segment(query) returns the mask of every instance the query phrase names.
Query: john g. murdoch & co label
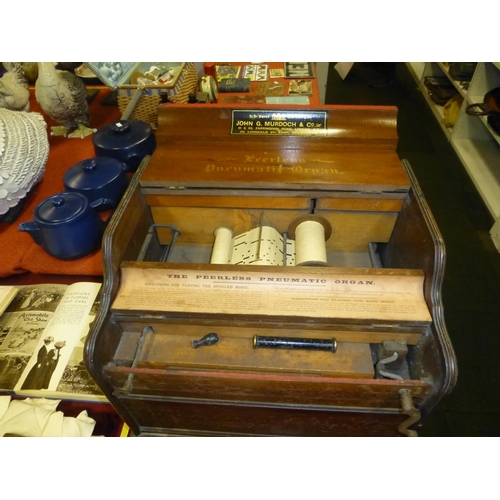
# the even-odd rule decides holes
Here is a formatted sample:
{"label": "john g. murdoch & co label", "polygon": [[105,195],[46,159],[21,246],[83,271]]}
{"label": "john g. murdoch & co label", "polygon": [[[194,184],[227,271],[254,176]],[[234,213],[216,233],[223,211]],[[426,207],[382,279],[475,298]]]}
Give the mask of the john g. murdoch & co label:
{"label": "john g. murdoch & co label", "polygon": [[326,132],[327,116],[327,111],[304,111],[244,110],[232,110],[231,134],[274,135],[322,135]]}

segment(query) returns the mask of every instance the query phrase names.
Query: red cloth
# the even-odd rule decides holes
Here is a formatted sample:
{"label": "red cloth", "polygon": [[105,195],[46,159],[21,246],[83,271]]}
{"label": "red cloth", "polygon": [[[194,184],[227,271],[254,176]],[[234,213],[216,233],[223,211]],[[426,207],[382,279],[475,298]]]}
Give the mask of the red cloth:
{"label": "red cloth", "polygon": [[[64,189],[63,176],[66,170],[78,162],[95,156],[91,135],[83,139],[74,139],[50,136],[50,127],[56,124],[42,112],[47,124],[50,149],[47,162],[45,166],[46,171],[42,180],[28,195],[23,209],[17,220],[10,224],[4,222],[0,224],[0,277],[27,272],[50,274],[102,275],[102,256],[100,250],[91,255],[72,261],[65,261],[54,258],[47,254],[40,246],[35,243],[29,234],[18,231],[19,223],[33,220],[34,210],[39,203],[49,196],[59,193]],[[117,106],[101,105],[102,101],[109,96],[110,90],[99,86],[99,91],[90,104],[91,127],[98,129],[119,119],[121,114]],[[32,111],[41,112],[40,107],[36,102],[34,88],[30,88],[31,96],[30,102]]]}

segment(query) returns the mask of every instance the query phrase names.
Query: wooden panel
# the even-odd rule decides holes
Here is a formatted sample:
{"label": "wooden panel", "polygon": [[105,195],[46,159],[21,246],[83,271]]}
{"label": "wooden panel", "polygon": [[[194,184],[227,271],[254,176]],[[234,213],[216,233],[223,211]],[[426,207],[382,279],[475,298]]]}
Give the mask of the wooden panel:
{"label": "wooden panel", "polygon": [[176,436],[285,436],[308,437],[361,437],[365,436],[388,437],[402,436],[398,432],[398,425],[405,421],[408,417],[397,412],[387,413],[380,412],[311,410],[302,408],[265,407],[242,405],[208,404],[202,401],[171,401],[157,400],[143,401],[131,398],[124,400],[140,423],[141,427],[137,434],[152,435],[162,434]]}
{"label": "wooden panel", "polygon": [[[410,185],[408,178],[396,153],[397,136],[395,108],[325,106],[317,109],[327,113],[329,123],[319,136],[251,135],[234,135],[230,134],[232,107],[200,107],[171,105],[160,110],[157,134],[157,148],[141,179],[141,186],[189,187],[275,189],[308,189],[371,192],[408,192]],[[275,111],[287,111],[278,107]]]}
{"label": "wooden panel", "polygon": [[373,408],[378,410],[390,408],[397,409],[401,407],[399,391],[403,388],[410,389],[416,405],[431,388],[428,384],[419,380],[355,379],[325,377],[303,374],[242,373],[193,370],[133,368],[110,365],[103,367],[104,371],[115,387],[122,387],[129,374],[133,374],[133,395],[150,395],[162,398],[198,398],[203,401],[235,401],[253,403],[289,404],[293,414],[294,406],[328,407],[335,408],[346,407]]}
{"label": "wooden panel", "polygon": [[326,247],[327,251],[346,251],[355,252],[366,251],[370,242],[388,242],[391,236],[397,217],[397,213],[341,212],[328,212],[319,210],[315,210],[315,214],[325,218],[329,221],[332,227],[332,235],[326,243]]}
{"label": "wooden panel", "polygon": [[368,198],[319,198],[316,202],[316,210],[330,210],[353,211],[362,211],[395,212],[399,212],[401,209],[403,204],[403,200],[390,199]]}
{"label": "wooden panel", "polygon": [[160,336],[153,334],[148,334],[139,361],[139,367],[156,368],[175,367],[188,369],[192,368],[222,370],[252,371],[282,373],[304,373],[337,377],[364,378],[373,378],[374,370],[369,344],[339,343],[337,353],[317,351],[253,348],[251,339],[220,336],[218,342],[212,346],[193,348],[192,341],[199,338],[191,335],[182,336],[165,334]]}
{"label": "wooden panel", "polygon": [[[232,229],[236,236],[259,226],[261,220],[265,224],[276,228],[279,232],[286,231],[291,222],[308,211],[284,210],[268,210],[264,211],[260,209],[203,208],[165,207],[152,207],[152,215],[156,224],[173,224],[177,226],[181,234],[177,241],[177,245],[214,245],[214,230],[220,226],[226,226]],[[159,231],[160,242],[167,245],[170,241],[170,233]]]}
{"label": "wooden panel", "polygon": [[[374,143],[378,148],[384,145],[388,148],[395,149],[398,139],[396,126],[397,108],[390,106],[342,106],[328,105],[309,108],[305,111],[327,111],[327,128],[321,137],[269,135],[264,136],[238,135],[230,135],[230,124],[233,109],[248,109],[248,106],[240,106],[234,105],[201,107],[197,106],[168,104],[170,105],[159,107],[159,126],[157,132],[159,138],[181,137],[188,139],[192,142],[204,136],[210,141],[220,138],[228,138],[238,142],[243,138],[250,143],[280,146],[284,143],[304,143],[306,147],[317,145],[318,139],[327,146],[345,142],[362,143],[366,146]],[[297,111],[296,109],[279,106],[264,106],[265,111],[275,110],[276,112]],[[250,108],[254,110],[260,109],[257,105]]]}
{"label": "wooden panel", "polygon": [[[191,145],[158,146],[141,179],[141,186],[146,187],[162,186],[173,187],[241,188],[264,189],[309,189],[366,192],[406,192],[409,188],[408,179],[396,154],[378,151],[348,149],[331,151],[326,148],[316,151],[312,150],[271,152],[245,148],[245,144],[219,154],[221,145],[214,145],[199,147]],[[218,148],[214,152],[211,148]]]}

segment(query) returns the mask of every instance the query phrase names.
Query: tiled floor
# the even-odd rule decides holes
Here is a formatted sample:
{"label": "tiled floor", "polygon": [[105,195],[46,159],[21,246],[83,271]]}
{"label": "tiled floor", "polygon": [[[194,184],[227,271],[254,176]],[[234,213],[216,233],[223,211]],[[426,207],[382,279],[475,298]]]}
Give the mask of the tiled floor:
{"label": "tiled floor", "polygon": [[433,213],[446,245],[447,257],[446,272],[443,287],[443,299],[446,325],[458,360],[458,382],[454,390],[428,418],[419,432],[420,436],[500,436],[500,289],[500,254],[495,248],[489,235],[493,220],[419,90],[417,84],[404,63],[399,63],[396,68],[396,80],[385,88],[369,87],[370,67],[357,63],[343,81],[330,64],[326,98],[326,104],[356,104],[397,105],[398,111],[399,156],[409,161]]}

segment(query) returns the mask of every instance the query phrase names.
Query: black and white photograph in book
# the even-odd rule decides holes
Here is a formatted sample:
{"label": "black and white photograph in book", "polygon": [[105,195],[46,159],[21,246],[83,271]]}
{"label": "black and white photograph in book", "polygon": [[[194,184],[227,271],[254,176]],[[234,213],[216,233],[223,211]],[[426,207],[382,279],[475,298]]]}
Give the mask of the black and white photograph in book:
{"label": "black and white photograph in book", "polygon": [[[0,346],[0,389],[12,390],[20,378],[36,348],[48,324],[67,289],[66,285],[55,284],[39,286],[34,285],[21,288],[1,317]],[[62,345],[57,350],[54,338],[47,336],[37,353],[40,360],[28,377],[27,385],[34,384],[40,390],[46,382],[45,377],[48,373],[48,358],[50,350],[50,368],[55,367]],[[43,360],[43,370],[40,368]]]}

